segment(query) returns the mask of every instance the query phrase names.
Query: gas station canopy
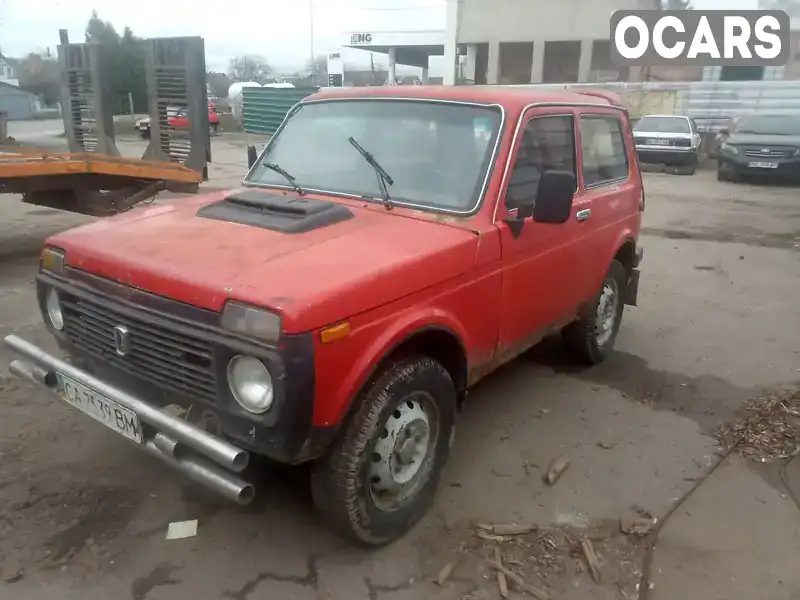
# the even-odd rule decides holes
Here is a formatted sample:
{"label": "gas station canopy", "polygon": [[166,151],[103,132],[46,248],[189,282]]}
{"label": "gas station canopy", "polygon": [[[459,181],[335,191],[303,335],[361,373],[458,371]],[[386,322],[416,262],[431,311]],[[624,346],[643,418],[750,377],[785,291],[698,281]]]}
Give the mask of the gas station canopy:
{"label": "gas station canopy", "polygon": [[373,52],[389,55],[390,71],[396,63],[405,65],[419,67],[427,71],[429,56],[444,56],[445,30],[437,30],[433,31],[372,32],[357,32],[346,34],[341,47],[367,50]]}

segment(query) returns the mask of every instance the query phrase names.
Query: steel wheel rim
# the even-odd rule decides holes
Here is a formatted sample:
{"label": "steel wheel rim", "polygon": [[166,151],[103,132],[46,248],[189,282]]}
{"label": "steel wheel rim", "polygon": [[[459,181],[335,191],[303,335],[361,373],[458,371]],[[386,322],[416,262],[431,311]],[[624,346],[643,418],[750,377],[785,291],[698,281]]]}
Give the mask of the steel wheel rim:
{"label": "steel wheel rim", "polygon": [[618,309],[619,297],[619,292],[616,280],[605,282],[598,301],[594,325],[595,335],[598,346],[603,346],[608,342],[613,334]]}
{"label": "steel wheel rim", "polygon": [[397,402],[375,440],[367,465],[367,480],[373,504],[381,511],[390,512],[398,509],[407,500],[415,495],[429,479],[439,438],[439,413],[432,396],[425,392],[415,392]]}

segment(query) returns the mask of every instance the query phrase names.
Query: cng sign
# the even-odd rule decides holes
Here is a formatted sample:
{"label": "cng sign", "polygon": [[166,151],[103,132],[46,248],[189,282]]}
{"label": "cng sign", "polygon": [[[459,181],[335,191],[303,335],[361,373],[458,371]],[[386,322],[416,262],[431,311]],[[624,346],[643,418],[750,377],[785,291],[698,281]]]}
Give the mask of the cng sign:
{"label": "cng sign", "polygon": [[351,45],[370,45],[372,42],[372,33],[352,33],[350,39]]}

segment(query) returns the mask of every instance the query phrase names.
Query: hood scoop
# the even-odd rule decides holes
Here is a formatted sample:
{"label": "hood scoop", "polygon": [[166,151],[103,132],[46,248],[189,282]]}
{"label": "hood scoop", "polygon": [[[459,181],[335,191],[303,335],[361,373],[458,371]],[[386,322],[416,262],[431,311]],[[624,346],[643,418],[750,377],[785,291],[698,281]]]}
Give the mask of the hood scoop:
{"label": "hood scoop", "polygon": [[198,217],[230,222],[291,234],[304,233],[347,220],[355,215],[345,206],[331,202],[302,198],[297,196],[280,194],[259,190],[245,190],[231,194],[222,200],[200,208],[197,213]]}

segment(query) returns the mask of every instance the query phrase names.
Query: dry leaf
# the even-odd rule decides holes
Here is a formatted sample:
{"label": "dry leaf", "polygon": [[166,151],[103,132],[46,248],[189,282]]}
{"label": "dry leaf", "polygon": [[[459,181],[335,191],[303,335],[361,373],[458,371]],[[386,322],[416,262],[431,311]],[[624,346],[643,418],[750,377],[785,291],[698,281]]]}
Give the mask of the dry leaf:
{"label": "dry leaf", "polygon": [[436,583],[440,586],[442,586],[452,574],[458,562],[457,560],[452,560],[443,567],[440,571],[436,579]]}
{"label": "dry leaf", "polygon": [[620,519],[620,532],[637,537],[641,537],[649,533],[652,529],[653,525],[652,521],[636,518],[628,519]]}
{"label": "dry leaf", "polygon": [[483,539],[490,541],[501,542],[506,542],[509,538],[507,537],[495,535],[482,530],[476,531],[476,536]]}
{"label": "dry leaf", "polygon": [[[509,597],[506,575],[502,571],[498,570],[496,574],[497,578],[498,587],[500,594],[504,599],[508,599]],[[502,566],[502,560],[500,551],[499,547],[495,546],[494,550],[494,554],[495,560],[498,565]]]}
{"label": "dry leaf", "polygon": [[510,536],[524,534],[533,531],[536,527],[511,524],[497,524],[492,527],[492,534],[503,536]]}
{"label": "dry leaf", "polygon": [[601,441],[597,444],[600,448],[608,450],[615,448],[617,444],[617,442],[604,441]]}
{"label": "dry leaf", "polygon": [[602,575],[599,561],[591,541],[584,536],[581,540],[581,547],[593,580],[597,583],[600,583],[602,579]]}
{"label": "dry leaf", "polygon": [[522,577],[516,574],[494,561],[490,561],[488,565],[501,572],[510,580],[522,591],[540,600],[552,600],[552,595],[547,591],[537,587],[529,583]]}
{"label": "dry leaf", "polygon": [[544,479],[551,485],[555,484],[570,464],[570,459],[568,455],[562,455],[551,463],[551,464]]}

